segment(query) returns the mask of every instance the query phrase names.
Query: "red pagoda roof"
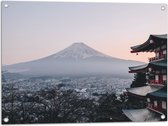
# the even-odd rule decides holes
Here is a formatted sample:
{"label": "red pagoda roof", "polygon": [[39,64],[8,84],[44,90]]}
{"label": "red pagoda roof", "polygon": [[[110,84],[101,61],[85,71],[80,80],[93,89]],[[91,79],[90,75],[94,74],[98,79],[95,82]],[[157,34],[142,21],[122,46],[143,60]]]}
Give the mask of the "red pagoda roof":
{"label": "red pagoda roof", "polygon": [[144,52],[151,52],[155,50],[153,49],[155,49],[161,45],[165,44],[166,43],[167,45],[167,34],[162,34],[164,35],[150,35],[147,41],[142,44],[134,46],[131,47],[132,50],[131,53]]}

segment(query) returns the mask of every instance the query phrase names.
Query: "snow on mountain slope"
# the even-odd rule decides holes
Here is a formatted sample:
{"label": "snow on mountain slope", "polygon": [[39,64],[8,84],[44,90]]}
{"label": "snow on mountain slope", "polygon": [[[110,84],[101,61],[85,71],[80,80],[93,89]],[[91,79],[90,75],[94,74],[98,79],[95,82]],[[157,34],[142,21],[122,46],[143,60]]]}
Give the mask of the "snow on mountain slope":
{"label": "snow on mountain slope", "polygon": [[110,58],[110,57],[100,52],[95,50],[88,46],[83,43],[76,43],[72,44],[72,45],[57,53],[49,57],[58,58],[68,58],[83,59],[88,58],[93,56],[98,57],[102,57],[106,58],[104,57]]}
{"label": "snow on mountain slope", "polygon": [[10,65],[3,66],[3,70],[5,70],[9,72],[14,72],[18,73],[18,72],[25,75],[39,76],[41,75],[46,76],[54,75],[52,76],[63,75],[75,75],[104,74],[112,74],[117,75],[115,74],[122,75],[128,75],[128,67],[131,66],[140,65],[140,62],[115,58],[104,54],[91,48],[83,43],[75,43],[61,51],[50,56],[35,60],[27,62]]}

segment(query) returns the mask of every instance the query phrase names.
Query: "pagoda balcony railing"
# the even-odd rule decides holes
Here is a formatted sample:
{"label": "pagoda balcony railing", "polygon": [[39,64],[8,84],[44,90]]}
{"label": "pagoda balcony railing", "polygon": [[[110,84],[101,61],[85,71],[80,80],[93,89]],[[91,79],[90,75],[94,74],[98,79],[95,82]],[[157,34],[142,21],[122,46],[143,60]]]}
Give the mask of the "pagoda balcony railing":
{"label": "pagoda balcony railing", "polygon": [[154,84],[161,85],[162,86],[167,85],[167,81],[165,80],[149,80],[149,84]]}
{"label": "pagoda balcony railing", "polygon": [[163,59],[167,59],[167,55],[165,54],[162,55],[158,57],[155,57],[149,58],[149,62],[150,62]]}

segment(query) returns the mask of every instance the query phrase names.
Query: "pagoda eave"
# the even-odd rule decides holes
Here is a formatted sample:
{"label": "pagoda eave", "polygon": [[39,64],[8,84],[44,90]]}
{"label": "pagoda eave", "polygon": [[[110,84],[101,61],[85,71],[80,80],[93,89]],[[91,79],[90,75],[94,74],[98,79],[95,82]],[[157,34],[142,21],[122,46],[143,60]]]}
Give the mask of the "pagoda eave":
{"label": "pagoda eave", "polygon": [[131,47],[132,51],[131,49],[131,53],[146,52],[150,52],[154,51],[156,46],[160,45],[167,44],[167,34],[162,34],[164,35],[150,35],[147,41],[140,45],[138,45]]}
{"label": "pagoda eave", "polygon": [[144,97],[149,93],[155,92],[156,91],[162,88],[163,87],[155,86],[148,86],[150,85],[146,86],[132,88],[126,88],[126,89],[128,93],[128,96],[130,93],[130,95],[143,98]]}
{"label": "pagoda eave", "polygon": [[144,96],[137,94],[129,92],[127,92],[127,95],[135,98],[142,99],[146,99],[146,96]]}
{"label": "pagoda eave", "polygon": [[160,89],[153,92],[148,93],[147,96],[147,97],[151,98],[160,99],[166,101],[167,101],[167,87],[164,87],[160,88]]}
{"label": "pagoda eave", "polygon": [[153,111],[147,108],[143,108],[145,109],[124,109],[122,110],[123,112],[131,121],[135,122],[139,122],[150,121],[148,122],[155,121],[153,122],[158,121],[162,120],[161,119],[160,116],[161,118],[161,114]]}
{"label": "pagoda eave", "polygon": [[130,70],[129,73],[146,73],[147,69],[143,69],[141,70]]}
{"label": "pagoda eave", "polygon": [[148,68],[151,67],[156,69],[167,68],[167,60],[163,59],[165,60],[154,61],[147,64],[137,66],[129,67],[130,70],[129,73],[136,73],[140,72],[144,73],[147,72]]}

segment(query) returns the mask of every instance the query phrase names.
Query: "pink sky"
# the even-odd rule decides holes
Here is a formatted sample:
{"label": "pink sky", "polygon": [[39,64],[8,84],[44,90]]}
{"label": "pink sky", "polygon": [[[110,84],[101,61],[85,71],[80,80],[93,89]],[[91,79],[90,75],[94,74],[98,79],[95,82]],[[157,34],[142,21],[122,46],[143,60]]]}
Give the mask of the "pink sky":
{"label": "pink sky", "polygon": [[150,53],[139,53],[139,55],[133,54],[130,53],[130,47],[145,42],[148,38],[150,34],[167,34],[166,26],[167,14],[167,8],[165,11],[161,11],[162,4],[110,4],[78,3],[46,3],[26,2],[3,2],[3,6],[6,3],[10,6],[7,8],[2,7],[2,64],[11,64],[28,61],[40,58],[56,53],[61,50],[69,46],[75,42],[83,42],[89,46],[105,54],[118,58],[148,62],[148,57],[155,56]]}

